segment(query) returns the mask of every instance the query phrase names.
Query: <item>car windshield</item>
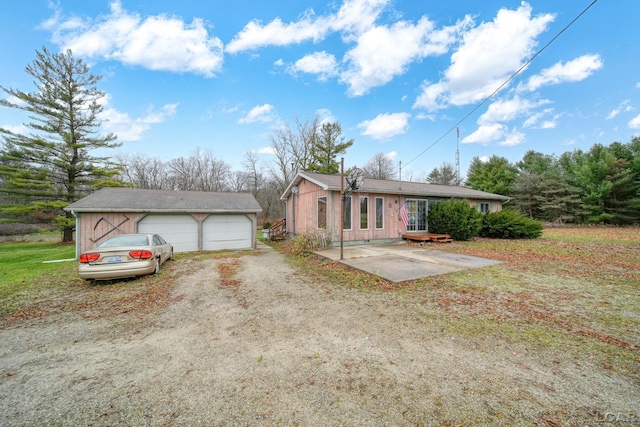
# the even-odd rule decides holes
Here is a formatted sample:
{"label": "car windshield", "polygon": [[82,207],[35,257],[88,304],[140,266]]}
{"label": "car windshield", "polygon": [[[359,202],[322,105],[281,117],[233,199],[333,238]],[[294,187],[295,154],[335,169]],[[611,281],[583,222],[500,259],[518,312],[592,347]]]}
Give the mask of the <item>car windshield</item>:
{"label": "car windshield", "polygon": [[123,235],[119,236],[115,236],[110,238],[98,245],[98,247],[104,248],[107,247],[133,246],[146,246],[149,244],[147,236],[141,235]]}

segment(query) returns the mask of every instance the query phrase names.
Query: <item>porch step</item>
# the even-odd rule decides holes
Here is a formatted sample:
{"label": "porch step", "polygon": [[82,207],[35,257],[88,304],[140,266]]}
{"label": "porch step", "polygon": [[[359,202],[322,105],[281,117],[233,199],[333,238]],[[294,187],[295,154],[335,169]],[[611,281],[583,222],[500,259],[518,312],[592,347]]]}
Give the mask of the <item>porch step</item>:
{"label": "porch step", "polygon": [[451,236],[447,234],[425,233],[406,233],[402,234],[402,238],[407,240],[414,241],[422,242],[429,241],[440,243],[445,243],[454,242]]}

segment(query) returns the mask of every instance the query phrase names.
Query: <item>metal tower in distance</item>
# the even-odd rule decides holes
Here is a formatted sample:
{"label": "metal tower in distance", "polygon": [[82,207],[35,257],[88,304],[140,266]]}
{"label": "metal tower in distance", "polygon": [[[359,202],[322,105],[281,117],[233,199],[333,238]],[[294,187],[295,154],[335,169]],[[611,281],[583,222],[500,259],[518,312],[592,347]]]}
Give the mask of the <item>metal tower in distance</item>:
{"label": "metal tower in distance", "polygon": [[460,166],[459,145],[459,138],[460,134],[458,126],[456,129],[457,134],[456,147],[456,156],[455,160],[456,162],[455,169],[457,184],[458,186],[461,185],[460,174]]}

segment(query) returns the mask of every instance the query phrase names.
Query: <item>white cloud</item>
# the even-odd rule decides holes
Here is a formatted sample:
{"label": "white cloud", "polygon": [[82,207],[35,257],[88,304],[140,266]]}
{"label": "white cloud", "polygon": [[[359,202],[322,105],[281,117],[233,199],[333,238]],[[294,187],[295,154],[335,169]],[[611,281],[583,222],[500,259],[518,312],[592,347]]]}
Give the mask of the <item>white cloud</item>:
{"label": "white cloud", "polygon": [[210,37],[203,20],[195,19],[189,24],[177,17],[162,15],[144,17],[124,10],[120,1],[116,0],[110,3],[111,13],[92,20],[81,20],[77,18],[62,19],[59,12],[53,17],[42,24],[43,28],[53,31],[53,41],[64,49],[70,49],[77,55],[90,60],[97,58],[119,61],[128,65],[139,66],[154,70],[160,70],[174,72],[190,72],[210,77],[220,70],[223,62],[222,41],[216,37]]}
{"label": "white cloud", "polygon": [[519,116],[524,115],[533,109],[550,102],[547,100],[541,100],[537,102],[533,102],[516,96],[511,99],[505,100],[499,100],[490,104],[486,112],[481,115],[478,120],[478,124],[483,125],[491,124],[497,122],[503,122],[510,121]]}
{"label": "white cloud", "polygon": [[25,135],[33,131],[30,129],[23,125],[2,125],[0,128],[4,129],[14,134],[21,135]]}
{"label": "white cloud", "polygon": [[558,119],[563,115],[561,114],[557,114],[553,116],[552,120],[542,120],[546,117],[554,113],[554,108],[548,108],[541,111],[530,114],[521,127],[528,128],[542,128],[540,129],[555,127]]}
{"label": "white cloud", "polygon": [[467,136],[461,141],[463,144],[472,143],[476,143],[486,145],[501,138],[505,135],[505,128],[507,127],[499,123],[495,123],[490,125],[481,125],[476,131],[471,134]]}
{"label": "white cloud", "polygon": [[505,135],[505,139],[499,142],[499,146],[515,146],[521,144],[525,139],[526,135],[516,130],[513,130]]}
{"label": "white cloud", "polygon": [[118,111],[114,108],[109,106],[110,96],[107,96],[101,100],[104,107],[104,111],[100,114],[100,118],[103,122],[101,128],[107,133],[113,133],[117,135],[119,141],[138,141],[142,139],[144,135],[154,124],[158,124],[164,122],[167,118],[175,115],[177,111],[178,103],[164,105],[159,111],[156,111],[153,106],[150,106],[146,114],[137,118],[132,118],[126,113]]}
{"label": "white cloud", "polygon": [[243,124],[251,123],[260,122],[266,123],[274,121],[276,117],[275,112],[274,106],[270,104],[264,104],[262,105],[256,106],[249,111],[245,116],[239,119],[238,123]]}
{"label": "white cloud", "polygon": [[287,46],[293,44],[297,44],[308,41],[318,42],[322,40],[330,33],[334,31],[344,31],[344,38],[348,40],[368,29],[374,23],[381,12],[390,0],[346,0],[336,13],[318,17],[312,9],[308,9],[297,21],[284,23],[279,17],[264,25],[258,20],[254,20],[247,24],[227,45],[225,50],[233,54],[249,50],[253,50],[268,46]]}
{"label": "white cloud", "polygon": [[472,19],[468,17],[452,26],[436,30],[434,23],[423,16],[416,24],[405,21],[399,21],[390,26],[375,26],[365,32],[358,37],[356,46],[347,52],[344,58],[347,68],[341,75],[340,80],[349,86],[348,93],[354,96],[359,96],[368,92],[371,88],[381,86],[387,83],[397,76],[405,73],[409,64],[416,61],[432,55],[440,55],[446,53],[451,45],[457,40],[461,31],[470,25]]}
{"label": "white cloud", "polygon": [[584,55],[579,57],[564,64],[561,62],[557,63],[551,67],[543,70],[540,74],[532,76],[524,87],[530,91],[534,91],[543,86],[555,84],[559,84],[565,82],[575,82],[583,80],[587,78],[604,65],[599,55]]}
{"label": "white cloud", "polygon": [[332,112],[328,109],[324,108],[320,109],[317,109],[315,113],[315,114],[318,119],[320,125],[322,125],[326,123],[333,123],[337,122],[336,118],[334,117]]}
{"label": "white cloud", "polygon": [[4,101],[11,105],[14,105],[20,107],[25,106],[28,104],[21,99],[13,95],[9,95],[8,97],[3,100]]}
{"label": "white cloud", "polygon": [[298,72],[301,72],[318,75],[319,80],[324,81],[329,77],[336,75],[337,63],[336,58],[332,55],[323,51],[321,52],[316,52],[305,56],[294,63],[289,69],[290,72],[294,74]]}
{"label": "white cloud", "polygon": [[261,154],[276,154],[274,148],[270,146],[266,147],[263,147],[258,149],[257,152]]}
{"label": "white cloud", "polygon": [[366,120],[358,124],[357,127],[362,130],[360,134],[370,136],[374,139],[386,140],[396,135],[406,133],[408,125],[408,121],[411,116],[409,113],[385,113],[377,116],[371,120]]}
{"label": "white cloud", "polygon": [[415,120],[428,120],[432,122],[435,122],[436,120],[436,116],[433,114],[428,114],[421,112],[415,116]]}
{"label": "white cloud", "polygon": [[397,151],[393,151],[386,154],[385,155],[388,159],[393,160],[398,156],[398,152]]}
{"label": "white cloud", "polygon": [[493,21],[481,24],[465,33],[461,44],[457,51],[452,54],[450,67],[446,70],[441,81],[433,84],[425,83],[421,94],[415,102],[414,107],[432,110],[443,108],[449,104],[464,105],[476,102],[485,98],[498,88],[511,74],[521,67],[532,54],[537,43],[536,39],[554,18],[550,13],[531,17],[532,7],[523,1],[517,10],[500,9]]}
{"label": "white cloud", "polygon": [[526,135],[514,129],[510,130],[507,126],[499,123],[495,123],[490,125],[481,125],[476,131],[464,138],[461,142],[465,144],[475,143],[487,146],[493,143],[496,143],[501,146],[514,146],[522,143],[525,139]]}
{"label": "white cloud", "polygon": [[632,111],[632,107],[629,99],[623,101],[618,107],[613,110],[607,115],[606,120],[609,120],[614,118],[619,114],[622,112],[627,112]]}
{"label": "white cloud", "polygon": [[[372,88],[386,84],[398,75],[405,73],[409,64],[431,55],[445,54],[451,45],[459,40],[461,32],[471,26],[472,20],[468,17],[451,26],[436,29],[434,23],[424,16],[415,23],[402,20],[386,26],[375,26],[381,12],[390,4],[389,0],[345,0],[337,12],[318,17],[312,9],[307,10],[298,20],[286,23],[277,18],[265,24],[257,20],[251,21],[226,45],[226,51],[232,54],[272,46],[286,46],[311,41],[317,43],[336,31],[340,33],[344,42],[356,44],[345,55],[341,62],[335,56],[324,51],[307,55],[288,68],[291,73],[302,72],[318,74],[321,81],[339,74],[341,82],[348,84],[348,95],[361,96]],[[280,66],[285,65],[281,59],[273,65]],[[338,70],[339,64],[344,64],[344,70]]]}
{"label": "white cloud", "polygon": [[631,120],[628,123],[629,128],[634,129],[640,129],[640,115],[638,115]]}
{"label": "white cloud", "polygon": [[268,46],[284,46],[301,43],[310,40],[317,42],[323,39],[329,30],[324,20],[316,20],[310,10],[301,20],[291,23],[283,23],[279,17],[264,26],[259,20],[254,20],[249,23],[229,42],[225,48],[226,52],[233,54],[248,50],[252,50]]}

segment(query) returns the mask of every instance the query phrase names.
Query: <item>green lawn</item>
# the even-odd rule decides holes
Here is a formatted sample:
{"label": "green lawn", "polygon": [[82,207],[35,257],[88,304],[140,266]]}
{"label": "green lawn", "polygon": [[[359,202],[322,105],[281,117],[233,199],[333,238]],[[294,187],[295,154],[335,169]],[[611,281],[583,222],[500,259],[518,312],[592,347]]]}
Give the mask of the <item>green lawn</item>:
{"label": "green lawn", "polygon": [[44,263],[44,261],[58,260],[75,258],[75,244],[65,244],[46,242],[30,242],[26,243],[8,243],[0,244],[0,300],[4,300],[15,294],[31,288],[46,285],[48,277],[70,269],[75,269],[76,262],[50,263]]}

